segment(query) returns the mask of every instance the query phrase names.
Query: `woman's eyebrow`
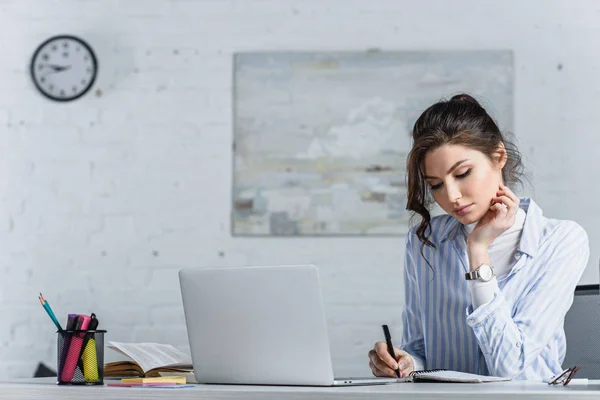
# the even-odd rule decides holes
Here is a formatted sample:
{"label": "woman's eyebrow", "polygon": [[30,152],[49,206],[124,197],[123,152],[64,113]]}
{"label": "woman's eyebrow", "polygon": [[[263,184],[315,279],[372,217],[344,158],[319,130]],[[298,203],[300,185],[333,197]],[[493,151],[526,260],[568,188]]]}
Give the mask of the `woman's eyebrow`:
{"label": "woman's eyebrow", "polygon": [[[469,159],[465,159],[455,163],[447,172],[447,174],[449,174],[461,164],[464,162],[469,161]],[[439,178],[431,176],[425,176],[425,179],[439,179]]]}

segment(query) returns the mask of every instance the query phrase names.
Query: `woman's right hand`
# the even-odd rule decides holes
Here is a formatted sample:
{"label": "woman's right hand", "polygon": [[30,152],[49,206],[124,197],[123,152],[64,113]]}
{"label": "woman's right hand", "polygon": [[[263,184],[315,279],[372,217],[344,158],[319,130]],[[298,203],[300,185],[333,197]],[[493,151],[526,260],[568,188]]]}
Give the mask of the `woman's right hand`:
{"label": "woman's right hand", "polygon": [[386,342],[375,342],[374,348],[370,350],[368,355],[369,359],[369,366],[374,375],[380,377],[397,377],[396,370],[399,367],[401,373],[401,377],[404,377],[414,370],[414,363],[411,355],[404,351],[394,347],[394,351],[396,356],[396,361],[388,352]]}

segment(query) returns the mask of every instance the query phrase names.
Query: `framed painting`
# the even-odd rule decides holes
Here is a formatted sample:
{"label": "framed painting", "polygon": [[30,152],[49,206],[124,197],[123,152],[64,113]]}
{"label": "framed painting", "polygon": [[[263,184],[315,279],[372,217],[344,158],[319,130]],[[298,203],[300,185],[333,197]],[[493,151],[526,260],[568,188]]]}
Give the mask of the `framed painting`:
{"label": "framed painting", "polygon": [[234,136],[232,220],[232,234],[241,236],[366,235],[404,235],[409,228],[406,200],[405,168],[407,152],[411,149],[411,127],[423,110],[435,102],[461,92],[472,94],[487,108],[503,130],[513,129],[513,56],[511,51],[405,52],[363,52],[286,52],[240,53],[234,55],[234,79],[233,100]]}

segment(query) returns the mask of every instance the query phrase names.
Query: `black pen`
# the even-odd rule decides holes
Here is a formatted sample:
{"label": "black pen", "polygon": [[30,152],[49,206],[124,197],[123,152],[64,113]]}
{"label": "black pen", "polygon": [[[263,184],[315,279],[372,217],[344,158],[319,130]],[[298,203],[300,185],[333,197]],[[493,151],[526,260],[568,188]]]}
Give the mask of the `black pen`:
{"label": "black pen", "polygon": [[[391,336],[387,325],[382,325],[383,330],[387,346],[388,351],[389,353],[395,361],[397,361],[395,353],[391,339]],[[398,368],[396,370],[396,374],[399,379],[401,376],[399,365],[398,364]]]}

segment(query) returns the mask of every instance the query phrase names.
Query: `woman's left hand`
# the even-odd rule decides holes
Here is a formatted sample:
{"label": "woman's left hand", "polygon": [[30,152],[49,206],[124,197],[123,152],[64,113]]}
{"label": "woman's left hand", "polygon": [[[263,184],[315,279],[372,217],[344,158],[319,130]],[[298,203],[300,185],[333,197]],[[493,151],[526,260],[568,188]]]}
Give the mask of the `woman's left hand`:
{"label": "woman's left hand", "polygon": [[487,249],[494,240],[504,232],[513,226],[518,209],[520,204],[520,200],[508,187],[501,184],[497,192],[487,213],[479,220],[474,229],[468,237],[467,242],[470,247],[479,247]]}

